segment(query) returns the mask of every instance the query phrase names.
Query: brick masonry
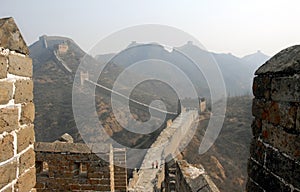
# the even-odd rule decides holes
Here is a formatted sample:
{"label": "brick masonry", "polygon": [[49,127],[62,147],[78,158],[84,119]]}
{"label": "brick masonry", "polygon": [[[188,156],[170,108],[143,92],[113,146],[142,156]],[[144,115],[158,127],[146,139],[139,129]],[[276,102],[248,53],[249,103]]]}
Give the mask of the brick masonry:
{"label": "brick masonry", "polygon": [[252,124],[253,137],[250,152],[250,156],[248,164],[248,176],[247,191],[267,191],[265,192],[284,191],[291,192],[296,191],[300,191],[300,126],[299,122],[300,112],[300,46],[298,45],[286,49],[280,52],[268,61],[256,71],[256,76],[253,83],[253,92],[255,97],[253,101],[252,113],[255,118]]}
{"label": "brick masonry", "polygon": [[34,187],[36,182],[35,175],[36,175],[35,168],[34,139],[34,114],[33,93],[32,70],[32,61],[28,56],[28,49],[13,19],[11,18],[6,18],[4,19],[0,19],[0,191],[6,191],[4,192],[15,191],[23,192],[31,191],[35,191]]}
{"label": "brick masonry", "polygon": [[219,190],[207,174],[204,169],[201,165],[194,166],[188,163],[184,160],[180,160],[175,158],[165,164],[164,171],[165,179],[164,179],[163,190],[167,192],[175,191],[178,192],[219,192]]}
{"label": "brick masonry", "polygon": [[[36,169],[37,175],[36,190],[39,191],[109,191],[122,192],[127,190],[127,181],[126,160],[126,151],[123,149],[113,149],[109,145],[105,146],[100,150],[96,150],[98,146],[97,145],[89,146],[85,144],[79,143],[53,142],[53,143],[39,142],[35,144],[36,160]],[[124,167],[118,167],[118,165],[122,166]]]}

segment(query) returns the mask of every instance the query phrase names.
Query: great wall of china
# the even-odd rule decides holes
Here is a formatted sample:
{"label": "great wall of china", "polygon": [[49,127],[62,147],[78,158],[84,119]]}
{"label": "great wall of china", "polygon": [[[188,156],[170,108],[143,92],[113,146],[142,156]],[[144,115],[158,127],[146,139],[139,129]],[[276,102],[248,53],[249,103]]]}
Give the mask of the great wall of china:
{"label": "great wall of china", "polygon": [[[207,175],[201,166],[193,166],[182,160],[168,156],[169,152],[154,148],[167,138],[171,138],[172,148],[167,148],[171,152],[173,148],[172,136],[185,132],[185,127],[189,127],[194,119],[194,111],[183,112],[170,126],[170,123],[153,144],[154,149],[150,149],[146,155],[141,169],[135,172],[128,185],[127,171],[121,165],[126,164],[125,149],[116,149],[106,145],[107,153],[97,155],[97,148],[91,149],[89,145],[70,142],[68,139],[50,143],[35,143],[34,134],[34,115],[32,69],[32,61],[29,57],[29,51],[13,18],[0,19],[0,149],[1,153],[0,160],[0,191],[43,191],[47,190],[98,191],[159,191],[163,189],[167,191],[219,191]],[[250,151],[251,155],[248,166],[248,174],[249,176],[246,191],[277,191],[300,192],[300,186],[300,120],[300,87],[300,63],[300,46],[294,46],[284,50],[276,55],[257,71],[253,86],[253,91],[255,98],[253,102],[253,114],[255,118],[252,125],[253,133],[253,140]],[[150,162],[157,159],[160,163],[166,158],[170,159],[158,168],[152,169]],[[180,145],[177,138],[175,144]]]}

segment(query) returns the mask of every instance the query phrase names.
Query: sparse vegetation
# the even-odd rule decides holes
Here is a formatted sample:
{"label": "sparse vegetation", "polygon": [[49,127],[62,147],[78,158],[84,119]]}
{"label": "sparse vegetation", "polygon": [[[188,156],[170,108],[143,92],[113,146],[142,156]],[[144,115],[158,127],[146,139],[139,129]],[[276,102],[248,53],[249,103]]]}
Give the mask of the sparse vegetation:
{"label": "sparse vegetation", "polygon": [[249,156],[249,152],[250,142],[252,137],[251,130],[252,115],[251,114],[252,97],[248,96],[243,96],[239,97],[233,97],[228,99],[225,119],[222,130],[218,138],[210,150],[203,155],[197,155],[200,144],[209,120],[208,118],[200,122],[198,129],[192,140],[183,153],[185,158],[191,163],[195,164],[199,163],[203,165],[208,173],[212,178],[221,191],[227,192],[238,191],[245,191],[245,187],[247,175],[247,163]]}

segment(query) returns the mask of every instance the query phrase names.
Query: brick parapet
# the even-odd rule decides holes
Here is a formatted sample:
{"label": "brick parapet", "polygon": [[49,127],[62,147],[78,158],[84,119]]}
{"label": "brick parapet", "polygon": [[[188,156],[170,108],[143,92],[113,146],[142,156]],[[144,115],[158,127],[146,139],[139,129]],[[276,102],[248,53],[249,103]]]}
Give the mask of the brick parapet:
{"label": "brick parapet", "polygon": [[122,168],[118,168],[120,156],[119,152],[122,152],[122,163],[119,165],[126,163],[126,151],[121,149],[113,149],[111,145],[97,144],[72,143],[60,142],[47,143],[42,142],[35,143],[37,179],[36,188],[37,191],[53,190],[74,191],[126,191],[127,183],[127,178],[126,165]]}
{"label": "brick parapet", "polygon": [[3,19],[0,19],[0,191],[34,191],[35,181],[35,157],[33,149],[34,137],[34,127],[33,123],[34,119],[33,88],[32,73],[32,61],[28,55],[28,49],[17,27],[12,18],[7,18]]}
{"label": "brick parapet", "polygon": [[300,126],[299,122],[300,112],[300,70],[299,66],[300,50],[300,46],[294,46],[280,52],[268,61],[261,67],[257,71],[253,83],[253,93],[255,97],[253,100],[252,111],[254,118],[252,126],[253,137],[250,150],[250,155],[248,166],[248,176],[247,191],[299,191],[300,187]]}

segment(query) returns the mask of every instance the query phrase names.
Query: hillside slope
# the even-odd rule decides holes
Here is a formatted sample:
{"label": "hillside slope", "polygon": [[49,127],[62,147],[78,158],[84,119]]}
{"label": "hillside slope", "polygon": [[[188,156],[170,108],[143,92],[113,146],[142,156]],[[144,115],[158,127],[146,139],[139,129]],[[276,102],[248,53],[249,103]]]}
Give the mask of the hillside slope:
{"label": "hillside slope", "polygon": [[198,129],[192,140],[183,153],[185,159],[186,159],[191,163],[198,164],[202,164],[205,168],[220,190],[225,192],[240,191],[244,191],[247,177],[247,162],[249,155],[250,142],[252,137],[251,128],[252,117],[251,112],[252,98],[247,96],[242,97],[233,97],[228,99],[226,114],[225,120],[220,134],[217,140],[209,151],[202,155],[198,155],[198,149],[209,120],[208,118],[200,122]]}

